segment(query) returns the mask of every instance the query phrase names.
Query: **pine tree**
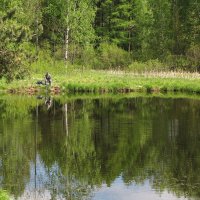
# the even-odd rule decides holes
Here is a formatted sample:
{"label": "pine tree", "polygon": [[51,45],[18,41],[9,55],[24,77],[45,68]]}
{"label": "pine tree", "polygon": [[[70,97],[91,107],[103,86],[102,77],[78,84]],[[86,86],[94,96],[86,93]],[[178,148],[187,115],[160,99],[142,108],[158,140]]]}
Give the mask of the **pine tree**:
{"label": "pine tree", "polygon": [[27,45],[28,45],[31,38],[31,31],[25,19],[25,14],[23,8],[23,1],[11,1],[5,0],[1,2],[0,13],[0,28],[1,32],[0,37],[0,77],[4,76],[9,80],[16,78],[20,78],[24,76],[28,71],[27,64],[26,62],[28,54],[26,50]]}
{"label": "pine tree", "polygon": [[135,24],[134,5],[134,0],[116,0],[114,1],[110,0],[106,0],[104,1],[99,1],[97,4],[98,8],[96,18],[96,25],[98,26],[96,29],[97,35],[101,38],[101,42],[109,42],[114,43],[130,52],[132,50],[133,46],[133,37]]}

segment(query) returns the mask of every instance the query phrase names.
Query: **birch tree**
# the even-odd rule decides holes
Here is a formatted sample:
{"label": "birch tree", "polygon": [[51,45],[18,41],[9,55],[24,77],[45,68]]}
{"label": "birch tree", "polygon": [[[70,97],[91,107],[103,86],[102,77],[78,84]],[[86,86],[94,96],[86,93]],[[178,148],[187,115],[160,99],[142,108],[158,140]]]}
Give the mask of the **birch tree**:
{"label": "birch tree", "polygon": [[63,32],[64,32],[65,56],[64,55],[65,61],[68,61],[69,55],[69,46],[72,42],[76,43],[80,45],[85,45],[90,44],[90,43],[94,38],[94,33],[93,24],[95,15],[95,11],[94,7],[93,2],[92,0],[62,0],[62,6],[63,10],[61,15]]}
{"label": "birch tree", "polygon": [[54,53],[57,45],[64,44],[64,59],[66,62],[69,61],[70,55],[74,52],[70,52],[70,45],[75,44],[81,46],[86,46],[90,44],[94,41],[95,35],[94,28],[95,9],[95,5],[92,0],[62,0],[58,1],[52,0],[44,0],[43,7],[44,5],[43,14],[43,20],[44,32],[43,37],[47,39],[51,43],[53,43],[53,51]]}

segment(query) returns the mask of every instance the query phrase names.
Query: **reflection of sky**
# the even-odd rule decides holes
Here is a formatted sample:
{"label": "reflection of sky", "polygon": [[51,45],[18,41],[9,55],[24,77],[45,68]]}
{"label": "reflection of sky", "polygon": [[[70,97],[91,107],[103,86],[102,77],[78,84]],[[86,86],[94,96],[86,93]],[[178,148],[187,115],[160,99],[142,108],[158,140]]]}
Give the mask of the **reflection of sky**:
{"label": "reflection of sky", "polygon": [[[151,188],[149,180],[147,180],[142,184],[136,184],[134,183],[127,186],[123,182],[121,175],[114,181],[109,188],[105,183],[98,189],[94,191],[92,200],[184,200],[188,198],[181,197],[179,198],[172,194],[165,191],[161,193],[157,192]],[[23,195],[17,199],[21,200],[51,200],[51,193],[48,187],[49,178],[47,174],[47,170],[41,160],[39,155],[37,155],[36,163],[36,179],[35,176],[35,163],[30,163],[30,181],[27,185]],[[56,175],[58,171],[58,167],[55,163],[50,170],[51,177],[55,173]],[[62,196],[57,196],[55,200],[63,200]],[[59,187],[59,182],[56,182],[55,186]]]}
{"label": "reflection of sky", "polygon": [[118,177],[110,187],[108,187],[105,185],[102,186],[99,190],[95,192],[93,199],[94,200],[181,200],[186,199],[188,198],[181,197],[179,198],[170,193],[169,193],[166,191],[162,192],[161,194],[152,189],[148,180],[147,179],[143,185],[141,185],[131,184],[130,186],[126,186],[123,182],[122,178],[120,177]]}
{"label": "reflection of sky", "polygon": [[[51,198],[51,192],[48,190],[49,184],[52,181],[49,179],[49,175],[53,176],[53,173],[58,173],[58,168],[57,164],[55,164],[53,165],[47,175],[47,170],[44,165],[41,159],[39,154],[37,154],[36,162],[36,166],[34,162],[31,162],[30,165],[30,181],[26,186],[24,193],[21,197],[18,198],[18,200],[50,200]],[[61,199],[63,198],[59,198],[56,200]]]}

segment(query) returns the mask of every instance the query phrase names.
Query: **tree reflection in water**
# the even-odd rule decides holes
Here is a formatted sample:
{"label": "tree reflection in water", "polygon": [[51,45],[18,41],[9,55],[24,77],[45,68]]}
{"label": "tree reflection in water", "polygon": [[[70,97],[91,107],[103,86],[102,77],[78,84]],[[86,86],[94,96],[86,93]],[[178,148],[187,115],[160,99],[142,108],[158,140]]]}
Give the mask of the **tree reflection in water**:
{"label": "tree reflection in water", "polygon": [[87,199],[91,198],[95,190],[105,183],[109,186],[121,175],[125,185],[140,184],[149,179],[152,188],[159,192],[167,190],[178,196],[184,196],[192,198],[200,198],[199,188],[200,184],[200,128],[200,101],[188,99],[157,98],[153,97],[147,98],[127,98],[77,99],[72,100],[61,98],[52,99],[51,106],[48,110],[43,99],[31,97],[2,96],[0,100],[1,117],[0,134],[0,183],[2,188],[10,192],[15,198],[27,195],[49,195],[53,199]]}

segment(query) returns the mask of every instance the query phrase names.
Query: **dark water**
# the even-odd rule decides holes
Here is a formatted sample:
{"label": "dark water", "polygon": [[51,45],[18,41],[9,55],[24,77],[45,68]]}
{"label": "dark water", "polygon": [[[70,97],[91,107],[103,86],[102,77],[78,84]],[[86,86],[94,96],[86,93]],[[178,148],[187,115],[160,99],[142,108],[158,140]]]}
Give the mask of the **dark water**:
{"label": "dark water", "polygon": [[37,200],[44,199],[65,199],[70,200],[81,199],[104,200],[128,200],[139,199],[143,200],[172,199],[200,199],[200,100],[151,97],[145,98],[140,97],[128,98],[72,99],[55,97],[54,99],[30,97],[0,96],[0,187],[6,190],[16,199],[33,199]]}

